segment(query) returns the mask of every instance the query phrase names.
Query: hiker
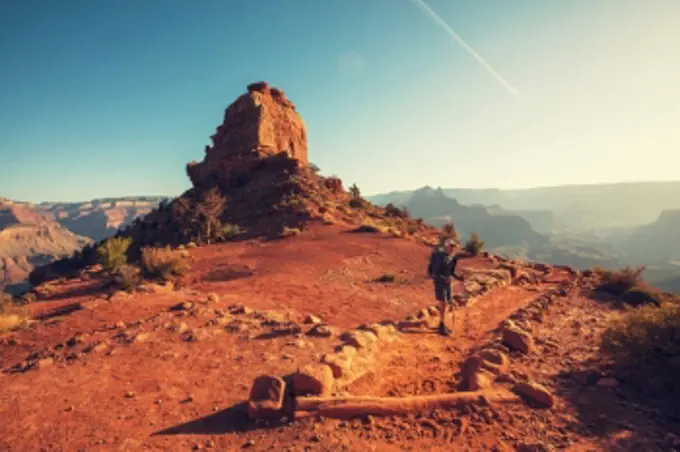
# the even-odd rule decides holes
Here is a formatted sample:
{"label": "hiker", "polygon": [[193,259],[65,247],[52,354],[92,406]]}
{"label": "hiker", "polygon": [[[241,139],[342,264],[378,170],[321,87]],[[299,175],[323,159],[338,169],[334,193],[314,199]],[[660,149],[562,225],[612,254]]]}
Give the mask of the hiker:
{"label": "hiker", "polygon": [[428,274],[433,280],[434,284],[435,296],[439,303],[440,322],[439,327],[439,334],[449,336],[452,332],[445,326],[445,318],[448,308],[453,312],[451,281],[452,277],[462,282],[465,279],[454,271],[458,260],[457,256],[453,254],[454,248],[454,243],[452,239],[445,239],[441,246],[437,247],[432,253],[428,267]]}

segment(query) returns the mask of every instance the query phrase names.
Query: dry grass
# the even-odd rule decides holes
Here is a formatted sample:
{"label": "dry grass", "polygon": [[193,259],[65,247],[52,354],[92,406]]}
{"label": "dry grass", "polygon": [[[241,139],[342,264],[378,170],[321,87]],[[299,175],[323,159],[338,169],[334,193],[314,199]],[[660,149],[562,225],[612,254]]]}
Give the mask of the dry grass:
{"label": "dry grass", "polygon": [[639,266],[635,268],[628,266],[616,271],[606,270],[598,268],[593,270],[600,276],[600,282],[598,289],[614,295],[623,295],[634,288],[642,286],[642,275],[646,266]]}
{"label": "dry grass", "polygon": [[4,292],[0,292],[0,333],[11,331],[23,327],[28,321],[27,309],[25,307],[14,304],[12,297]]}
{"label": "dry grass", "polygon": [[677,373],[677,360],[680,355],[680,305],[676,302],[663,302],[660,306],[650,305],[639,308],[631,309],[620,318],[613,323],[603,336],[601,347],[602,352],[615,360],[617,364],[634,370],[638,373],[646,371],[650,374],[658,376],[666,375],[673,376]]}
{"label": "dry grass", "polygon": [[151,278],[160,278],[165,280],[169,280],[182,275],[189,269],[189,264],[187,263],[180,250],[175,250],[169,247],[159,248],[154,248],[148,247],[142,249],[141,265],[145,275]]}
{"label": "dry grass", "polygon": [[469,238],[465,245],[464,249],[472,256],[476,256],[480,254],[484,246],[484,242],[479,238],[478,233],[471,233]]}
{"label": "dry grass", "polygon": [[[141,277],[141,271],[139,267],[131,265],[123,265],[116,270],[112,275],[114,284],[125,290],[133,290],[139,285]],[[179,250],[180,254],[183,252]]]}

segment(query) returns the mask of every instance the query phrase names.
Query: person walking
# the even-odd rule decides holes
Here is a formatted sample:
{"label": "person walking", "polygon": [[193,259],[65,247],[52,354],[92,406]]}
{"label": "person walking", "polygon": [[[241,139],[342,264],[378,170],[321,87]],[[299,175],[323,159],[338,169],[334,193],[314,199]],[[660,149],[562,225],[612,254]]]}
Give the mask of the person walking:
{"label": "person walking", "polygon": [[448,238],[443,241],[441,246],[437,247],[432,254],[428,266],[427,272],[434,284],[435,297],[439,305],[440,322],[438,327],[440,335],[449,336],[453,333],[446,327],[446,315],[448,310],[453,311],[452,288],[452,277],[462,282],[464,277],[456,273],[455,268],[459,258],[453,253],[454,249],[454,243],[452,239]]}

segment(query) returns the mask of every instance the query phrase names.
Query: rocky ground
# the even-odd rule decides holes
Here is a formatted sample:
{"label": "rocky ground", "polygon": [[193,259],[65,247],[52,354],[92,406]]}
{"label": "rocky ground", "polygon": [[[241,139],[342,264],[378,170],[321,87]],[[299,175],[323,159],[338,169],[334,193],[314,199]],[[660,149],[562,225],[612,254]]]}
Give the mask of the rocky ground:
{"label": "rocky ground", "polygon": [[[174,285],[147,284],[131,295],[104,290],[96,274],[84,273],[81,279],[53,282],[42,288],[42,298],[29,306],[35,322],[27,329],[0,336],[0,450],[16,451],[125,450],[509,450],[676,450],[680,421],[674,407],[610,370],[598,355],[598,340],[608,322],[620,313],[613,302],[589,297],[589,279],[563,268],[535,269],[486,257],[465,258],[459,266],[468,279],[454,288],[462,295],[455,319],[455,335],[447,339],[434,333],[431,283],[424,276],[429,247],[383,234],[355,234],[327,225],[278,241],[215,245],[190,249],[192,270]],[[282,376],[323,360],[349,339],[341,333],[381,321],[392,328],[373,344],[357,345],[361,366],[349,365],[337,379],[337,394],[396,396],[451,393],[470,385],[515,390],[520,386],[537,389],[522,396],[522,403],[498,406],[491,404],[389,417],[366,416],[353,419],[333,419],[311,416],[278,423],[252,422],[248,417],[245,403],[254,379],[261,374]],[[498,367],[474,367],[478,356],[504,357]],[[394,276],[394,282],[375,282],[386,273]]]}

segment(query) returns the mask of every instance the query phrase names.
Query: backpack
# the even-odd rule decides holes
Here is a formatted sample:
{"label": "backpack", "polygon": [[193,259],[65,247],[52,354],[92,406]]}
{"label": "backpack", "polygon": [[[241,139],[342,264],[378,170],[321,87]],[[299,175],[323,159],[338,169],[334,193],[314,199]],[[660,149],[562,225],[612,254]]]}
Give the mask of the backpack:
{"label": "backpack", "polygon": [[437,277],[444,277],[448,276],[445,269],[447,258],[448,257],[446,253],[443,249],[439,248],[434,250],[430,258],[430,262],[428,266],[428,274]]}

